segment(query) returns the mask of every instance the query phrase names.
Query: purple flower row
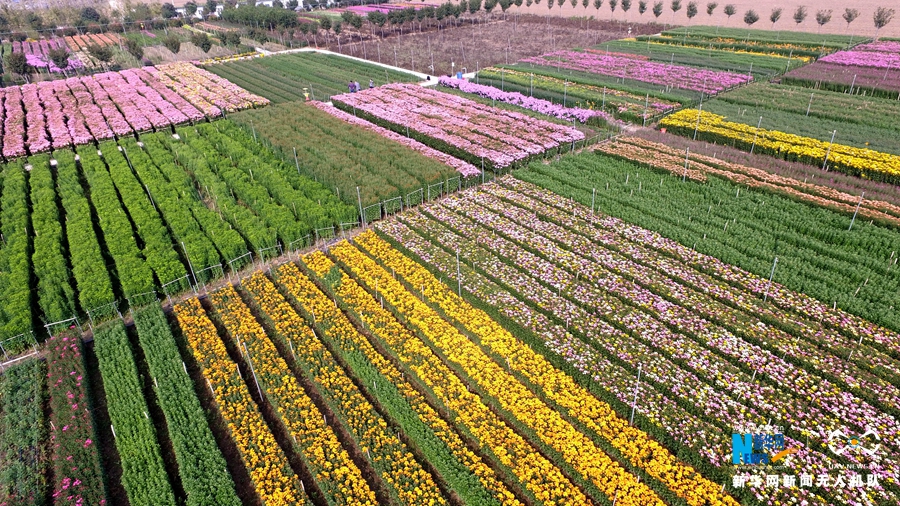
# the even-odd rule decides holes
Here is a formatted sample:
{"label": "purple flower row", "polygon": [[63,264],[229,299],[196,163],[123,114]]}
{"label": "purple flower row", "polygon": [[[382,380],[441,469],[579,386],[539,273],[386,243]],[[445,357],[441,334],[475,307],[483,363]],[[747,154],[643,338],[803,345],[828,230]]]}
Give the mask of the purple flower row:
{"label": "purple flower row", "polygon": [[[576,368],[589,375],[625,403],[631,403],[635,385],[634,375],[637,364],[644,364],[644,377],[663,387],[660,391],[645,383],[639,384],[640,412],[679,441],[716,466],[728,465],[730,442],[723,430],[689,413],[673,401],[696,406],[707,419],[726,426],[737,423],[764,424],[765,416],[751,407],[744,406],[669,361],[654,348],[632,338],[585,309],[552,291],[542,282],[522,271],[534,272],[539,263],[528,263],[520,270],[513,267],[514,261],[500,258],[511,250],[523,251],[496,237],[490,230],[475,226],[462,216],[439,206],[426,205],[423,209],[434,217],[429,219],[414,211],[402,216],[401,220],[420,230],[450,249],[459,248],[461,255],[517,293],[509,293],[468,268],[463,275],[465,289],[483,298],[508,316],[547,340],[547,345]],[[409,232],[402,224],[386,223],[377,225],[433,264],[443,255],[445,275],[455,276],[453,259]],[[814,471],[827,470],[828,458],[802,447],[793,458],[800,461],[798,467]],[[566,328],[550,323],[543,312],[531,310],[522,300],[530,300],[532,304],[566,323]],[[628,371],[605,358],[600,349],[635,368]],[[589,337],[594,347],[588,346],[572,335],[573,330]],[[805,493],[811,504],[827,504],[825,500]],[[451,232],[439,222],[454,230],[465,230],[463,237]],[[802,446],[801,442],[788,440],[791,446]],[[530,255],[526,253],[519,259],[528,262]]]}
{"label": "purple flower row", "polygon": [[869,67],[887,69],[896,68],[900,68],[900,53],[895,53],[872,51],[841,51],[833,53],[820,59],[823,62],[848,66]]}
{"label": "purple flower row", "polygon": [[20,52],[29,55],[47,56],[50,50],[67,47],[62,39],[52,39],[50,40],[43,39],[33,42],[26,42],[12,41],[12,52]]}
{"label": "purple flower row", "polygon": [[882,40],[880,41],[867,43],[856,46],[852,49],[855,51],[870,51],[890,53],[900,53],[900,41],[894,40],[892,41]]}
{"label": "purple flower row", "polygon": [[436,150],[410,138],[406,137],[340,110],[330,105],[312,100],[311,105],[342,120],[379,134],[386,138],[404,145],[428,157],[442,162],[448,165],[465,177],[474,176],[480,174],[480,170],[471,164],[447,154]]}
{"label": "purple flower row", "polygon": [[709,94],[715,94],[751,81],[752,76],[722,71],[716,71],[635,59],[624,57],[586,52],[566,51],[559,51],[521,60],[521,62],[547,66],[554,66],[568,69],[629,79]]}
{"label": "purple flower row", "polygon": [[569,108],[546,100],[529,97],[517,92],[505,92],[494,87],[472,83],[463,79],[442,77],[438,80],[440,85],[451,88],[458,89],[466,93],[470,93],[502,102],[519,106],[533,111],[560,119],[569,120],[576,120],[584,124],[591,118],[598,117],[611,124],[613,120],[611,115],[603,111],[578,108]]}
{"label": "purple flower row", "polygon": [[584,139],[584,134],[576,129],[532,118],[524,114],[503,110],[480,104],[471,100],[411,84],[391,84],[360,92],[333,96],[332,100],[367,113],[393,124],[407,127],[409,131],[424,135],[480,158],[486,159],[496,167],[506,167],[517,161],[540,155],[562,144]]}

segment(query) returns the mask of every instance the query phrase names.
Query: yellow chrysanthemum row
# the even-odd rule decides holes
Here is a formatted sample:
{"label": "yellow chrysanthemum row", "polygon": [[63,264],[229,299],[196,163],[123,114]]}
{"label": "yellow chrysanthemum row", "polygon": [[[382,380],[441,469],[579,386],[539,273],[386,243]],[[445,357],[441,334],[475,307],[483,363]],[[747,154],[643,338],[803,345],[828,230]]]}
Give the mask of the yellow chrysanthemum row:
{"label": "yellow chrysanthemum row", "polygon": [[275,347],[232,286],[229,285],[209,295],[224,326],[251,367],[267,400],[272,404],[309,465],[310,470],[325,494],[330,495],[338,504],[377,505],[376,496],[345,449],[341,445],[334,431],[292,374]]}
{"label": "yellow chrysanthemum row", "polygon": [[755,145],[754,151],[768,154],[794,161],[819,165],[826,163],[833,169],[867,178],[893,183],[900,183],[900,156],[864,148],[859,148],[762,128],[758,129],[755,126],[726,121],[726,117],[693,109],[685,109],[671,115],[660,121],[659,126],[681,135],[692,135],[696,129],[699,139],[737,145],[743,148],[749,148]]}
{"label": "yellow chrysanthemum row", "polygon": [[[514,495],[497,477],[495,471],[476,454],[470,450],[457,432],[451,427],[402,374],[398,369],[385,358],[358,332],[350,321],[318,287],[293,264],[286,264],[279,268],[279,282],[288,289],[292,296],[318,319],[328,323],[322,327],[329,336],[340,344],[344,349],[363,354],[372,365],[398,389],[421,420],[429,426],[437,437],[443,441],[459,461],[471,470],[485,488],[505,506],[521,506]],[[370,296],[341,271],[341,280],[336,289],[336,296],[345,303],[357,314],[366,315],[365,322],[374,333],[394,332],[399,324]],[[322,275],[330,271],[334,264],[321,251],[305,256],[304,261],[313,271]]]}
{"label": "yellow chrysanthemum row", "polygon": [[269,506],[288,506],[306,503],[306,496],[299,486],[297,479],[254,403],[239,374],[235,363],[230,360],[226,349],[215,328],[197,299],[193,298],[176,305],[175,312],[178,322],[192,353],[214,393],[217,407],[226,424],[262,502]]}
{"label": "yellow chrysanthemum row", "polygon": [[598,399],[569,376],[555,367],[544,357],[519,340],[486,314],[461,298],[424,267],[408,258],[369,230],[358,237],[357,242],[412,286],[422,286],[428,298],[440,307],[441,311],[478,338],[484,346],[497,355],[507,358],[508,367],[519,373],[542,390],[547,397],[568,410],[569,414],[594,432],[608,440],[633,465],[642,469],[661,482],[691,505],[738,505],[734,499],[720,491],[720,487],[705,478],[689,466],[681,462],[664,447],[644,432],[629,425],[628,421],[619,417],[608,404]]}
{"label": "yellow chrysanthemum row", "polygon": [[[430,348],[378,304],[366,304],[367,312],[361,312],[362,306],[353,303],[364,300],[376,301],[351,278],[341,272],[340,293],[349,295],[343,301],[350,304],[367,327],[380,340],[421,379],[447,409],[455,414],[454,421],[478,439],[482,446],[490,450],[504,467],[509,469],[523,485],[540,502],[549,502],[557,504],[579,504],[588,505],[592,502],[551,462],[488,407],[476,393],[470,391],[466,384],[432,352]],[[330,269],[330,261],[319,253],[303,258],[319,277],[326,275]]]}
{"label": "yellow chrysanthemum row", "polygon": [[[617,504],[652,505],[664,503],[648,486],[611,458],[589,438],[538,397],[513,375],[490,358],[473,342],[426,304],[407,290],[388,272],[351,244],[344,242],[332,247],[331,253],[335,258],[349,266],[352,272],[371,288],[377,283],[382,287],[380,292],[388,303],[405,316],[409,325],[416,328],[438,350],[452,362],[507,411],[536,434],[542,442],[561,454],[563,459],[611,500],[617,500]],[[403,257],[407,263],[413,261]]]}
{"label": "yellow chrysanthemum row", "polygon": [[431,475],[421,467],[407,447],[395,434],[388,430],[387,423],[368,401],[303,319],[283,297],[272,282],[262,272],[257,272],[242,284],[252,294],[262,310],[273,322],[278,333],[289,342],[295,356],[303,368],[309,371],[325,396],[331,399],[333,408],[343,419],[364,452],[370,449],[372,460],[383,480],[390,484],[403,504],[428,504],[435,505],[447,504]]}

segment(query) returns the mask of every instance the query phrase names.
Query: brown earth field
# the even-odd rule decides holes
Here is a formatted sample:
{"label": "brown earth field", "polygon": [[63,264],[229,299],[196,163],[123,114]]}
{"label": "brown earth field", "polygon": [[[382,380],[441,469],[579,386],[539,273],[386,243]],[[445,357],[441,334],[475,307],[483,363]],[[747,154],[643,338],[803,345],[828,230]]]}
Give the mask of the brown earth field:
{"label": "brown earth field", "polygon": [[[747,9],[754,9],[761,19],[752,26],[757,29],[830,33],[871,37],[876,34],[872,16],[878,7],[894,8],[896,12],[893,20],[878,33],[879,37],[900,37],[900,4],[894,0],[855,0],[851,2],[832,0],[814,0],[785,2],[780,0],[727,1],[717,0],[718,5],[711,16],[706,13],[707,1],[697,0],[698,13],[691,21],[686,14],[688,0],[682,0],[681,9],[674,14],[670,8],[671,0],[663,0],[663,13],[656,20],[652,11],[655,0],[648,0],[646,12],[642,15],[638,13],[638,0],[633,0],[628,13],[622,12],[620,0],[614,13],[610,10],[609,0],[604,0],[599,10],[594,7],[594,0],[585,8],[582,0],[578,0],[575,7],[567,0],[561,8],[557,3],[548,9],[548,0],[542,0],[540,4],[530,6],[511,7],[508,12],[515,12],[568,17],[577,16],[592,16],[596,19],[605,20],[612,19],[636,24],[654,21],[672,26],[708,25],[738,28],[747,26],[742,20]],[[820,28],[816,21],[816,12],[820,10],[832,10],[832,19]],[[849,25],[841,18],[847,7],[858,9],[860,16]],[[794,22],[793,14],[800,5],[806,6],[808,15],[800,25]],[[781,17],[774,25],[768,20],[772,10],[779,7],[783,9]],[[727,3],[735,6],[736,14],[730,18],[724,14],[724,7]],[[500,11],[499,6],[494,11],[495,15]]]}
{"label": "brown earth field", "polygon": [[432,75],[447,75],[452,70],[470,72],[496,64],[513,63],[518,60],[556,50],[591,46],[606,41],[627,37],[631,27],[631,35],[658,33],[664,26],[655,24],[632,25],[616,21],[602,20],[570,19],[553,16],[517,15],[511,8],[506,15],[496,12],[493,20],[471,25],[412,33],[387,38],[380,42],[371,39],[351,44],[342,43],[340,47],[331,39],[330,50]]}

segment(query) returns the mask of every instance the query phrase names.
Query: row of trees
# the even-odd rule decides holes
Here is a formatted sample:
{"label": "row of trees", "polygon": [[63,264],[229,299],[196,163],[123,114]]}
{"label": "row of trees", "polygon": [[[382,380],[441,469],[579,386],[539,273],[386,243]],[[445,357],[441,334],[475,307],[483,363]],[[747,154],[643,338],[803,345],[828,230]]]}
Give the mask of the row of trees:
{"label": "row of trees", "polygon": [[[895,12],[894,8],[878,7],[873,14],[873,20],[876,32],[885,26],[893,19]],[[629,11],[633,5],[632,0],[608,0],[608,5],[612,14],[619,6],[625,14]],[[816,12],[815,19],[820,28],[832,20],[833,9],[823,9]],[[801,25],[808,17],[808,11],[806,6],[800,6],[794,11],[793,18],[796,24]],[[847,7],[842,15],[848,26],[860,16],[860,11],[855,8]],[[689,20],[698,15],[699,11],[699,5],[697,1],[689,1],[686,6],[685,13]],[[491,12],[495,5],[500,5],[505,12],[504,2],[509,7],[510,0],[484,0],[484,11]],[[759,21],[760,17],[755,10],[750,9],[745,12],[744,21],[749,27]],[[461,0],[464,11],[467,4],[473,14],[481,8],[482,0]],[[782,7],[774,7],[771,12],[769,18],[773,27],[781,18],[784,11]],[[664,13],[664,1],[656,1],[650,10],[657,19]],[[684,7],[683,0],[670,0],[669,6],[674,16]],[[638,14],[643,15],[650,8],[648,0],[639,0],[637,4]],[[734,4],[726,4],[722,10],[729,19],[738,12]],[[711,17],[719,6],[719,2],[707,2],[706,7],[706,13]],[[561,7],[565,4],[567,0],[547,0],[548,8],[552,9],[554,2]],[[593,7],[598,11],[604,6],[604,0],[593,0]],[[539,5],[542,0],[525,0],[525,6]],[[582,7],[587,8],[591,5],[591,0],[581,0]],[[572,7],[577,7],[579,0],[568,0]],[[521,0],[516,0],[514,5],[521,5]]]}

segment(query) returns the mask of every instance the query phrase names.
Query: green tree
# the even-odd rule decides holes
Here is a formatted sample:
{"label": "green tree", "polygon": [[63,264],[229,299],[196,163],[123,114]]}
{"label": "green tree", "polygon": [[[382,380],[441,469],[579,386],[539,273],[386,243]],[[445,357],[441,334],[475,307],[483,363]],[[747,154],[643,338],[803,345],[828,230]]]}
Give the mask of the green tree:
{"label": "green tree", "polygon": [[696,16],[698,12],[698,6],[696,1],[690,1],[687,6],[686,10],[686,14],[689,20]]}
{"label": "green tree", "polygon": [[69,55],[68,50],[64,47],[59,48],[50,49],[47,55],[52,63],[57,67],[61,69],[65,69],[68,65],[68,61]]}
{"label": "green tree", "polygon": [[663,12],[663,3],[661,0],[654,3],[652,11],[655,17],[658,19]]}
{"label": "green tree", "polygon": [[623,12],[627,14],[628,10],[630,10],[632,4],[632,0],[621,0],[621,7]]}
{"label": "green tree", "polygon": [[198,7],[196,3],[192,1],[188,2],[184,5],[185,12],[185,16],[187,17],[191,17],[195,15],[197,11]]}
{"label": "green tree", "polygon": [[728,4],[724,6],[724,11],[730,22],[730,17],[736,14],[736,7],[732,4]]}
{"label": "green tree", "polygon": [[205,53],[209,52],[212,46],[212,42],[209,36],[205,33],[196,33],[196,32],[191,35],[191,43],[201,49]]}
{"label": "green tree", "polygon": [[794,20],[797,25],[801,24],[806,19],[807,15],[807,8],[802,5],[798,7],[793,15]]}
{"label": "green tree", "polygon": [[[226,45],[235,47],[241,44],[241,37],[240,32],[236,31],[232,31],[226,32],[223,38],[223,41]],[[304,24],[300,27],[305,27],[306,25]]]}
{"label": "green tree", "polygon": [[744,21],[748,26],[752,26],[752,25],[759,20],[759,16],[753,9],[751,9],[745,12]]}
{"label": "green tree", "polygon": [[23,76],[30,73],[30,67],[27,61],[25,54],[21,52],[12,52],[6,55],[5,60],[6,67],[9,71]]}
{"label": "green tree", "polygon": [[875,39],[878,40],[878,32],[891,21],[896,11],[892,8],[878,7],[875,12],[873,16],[874,25],[876,29]]}
{"label": "green tree", "polygon": [[819,27],[819,31],[821,31],[821,27],[828,23],[832,18],[832,9],[826,10],[820,10],[816,12],[816,20]]}
{"label": "green tree", "polygon": [[170,19],[176,17],[177,13],[173,4],[169,3],[163,3],[161,7],[161,16],[165,19]]}
{"label": "green tree", "polygon": [[611,12],[611,16],[613,12],[614,13],[618,4],[618,0],[609,0],[609,5]]}
{"label": "green tree", "polygon": [[44,22],[41,16],[34,12],[28,12],[25,17],[25,21],[32,29],[37,30],[42,30]]}
{"label": "green tree", "polygon": [[647,0],[639,0],[638,7],[638,11],[640,15],[642,15],[646,12],[648,8],[648,4]]}
{"label": "green tree", "polygon": [[384,35],[383,28],[387,21],[387,16],[383,13],[379,11],[371,12],[367,15],[368,21],[375,26],[376,26],[381,30],[382,38]]}
{"label": "green tree", "polygon": [[718,2],[709,2],[706,7],[706,11],[709,16],[712,16],[715,10],[718,6]]}
{"label": "green tree", "polygon": [[99,23],[101,18],[100,14],[95,8],[91,7],[86,7],[80,10],[80,19],[83,25],[89,22],[94,22]]}
{"label": "green tree", "polygon": [[595,8],[595,9],[599,11],[603,4],[603,0],[594,0],[593,5]]}
{"label": "green tree", "polygon": [[773,29],[775,24],[778,20],[779,20],[782,14],[782,8],[778,7],[776,7],[771,11],[770,16],[770,20],[772,23]]}
{"label": "green tree", "polygon": [[143,47],[139,42],[134,39],[126,38],[124,44],[126,51],[139,61],[142,59],[144,54]]}
{"label": "green tree", "polygon": [[173,53],[177,54],[180,50],[181,45],[181,41],[178,37],[173,34],[166,37],[163,41],[163,45]]}
{"label": "green tree", "polygon": [[671,0],[671,2],[670,7],[673,13],[673,17],[682,7],[682,0]]}
{"label": "green tree", "polygon": [[204,12],[207,18],[208,17],[214,13],[219,3],[215,0],[207,0],[205,6]]}
{"label": "green tree", "polygon": [[481,8],[482,6],[482,0],[469,0],[468,3],[469,12],[470,14],[474,14],[478,12]]}
{"label": "green tree", "polygon": [[842,15],[843,19],[847,22],[847,27],[848,31],[851,23],[856,19],[857,19],[860,14],[859,10],[854,8],[846,8],[844,14]]}
{"label": "green tree", "polygon": [[102,46],[97,44],[93,44],[87,47],[88,52],[91,56],[105,65],[112,61],[113,56],[113,52],[111,46]]}

